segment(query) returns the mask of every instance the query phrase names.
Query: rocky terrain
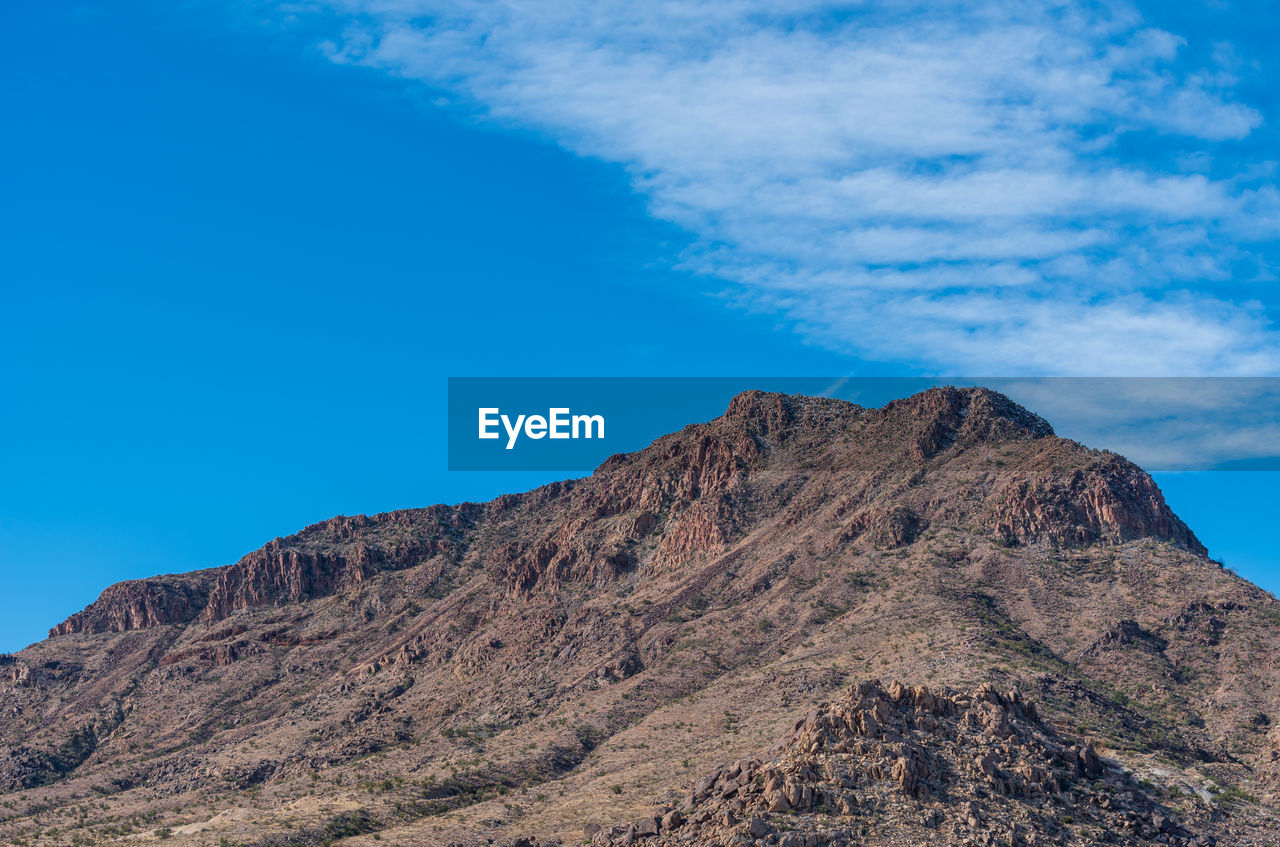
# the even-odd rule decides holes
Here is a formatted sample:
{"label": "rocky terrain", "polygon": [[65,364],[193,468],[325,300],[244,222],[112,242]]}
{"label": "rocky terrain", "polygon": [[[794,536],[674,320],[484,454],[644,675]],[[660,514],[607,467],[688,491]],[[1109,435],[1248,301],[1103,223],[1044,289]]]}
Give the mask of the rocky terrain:
{"label": "rocky terrain", "polygon": [[1187,809],[1185,825],[1149,788],[1118,765],[1102,760],[1092,744],[1068,744],[1039,719],[1036,708],[1016,691],[1001,693],[988,683],[971,693],[958,694],[872,681],[853,686],[846,697],[813,710],[797,721],[775,755],[764,761],[754,758],[726,765],[701,779],[680,806],[661,808],[629,825],[589,829],[592,845],[630,844],[649,837],[651,845],[768,843],[789,847],[873,843],[1046,845],[1051,844],[1151,843],[1193,845],[1214,844],[1213,836],[1191,834],[1187,826],[1202,828],[1203,809]]}
{"label": "rocky terrain", "polygon": [[697,844],[1275,844],[1280,775],[1279,603],[1213,562],[1146,473],[1119,456],[1055,437],[1047,422],[988,390],[935,389],[873,410],[834,400],[746,392],[719,419],[665,436],[640,452],[610,458],[590,477],[479,503],[332,519],[271,542],[227,567],[111,585],[93,605],[53,628],[48,640],[0,660],[0,843],[51,845],[172,843],[196,845]]}

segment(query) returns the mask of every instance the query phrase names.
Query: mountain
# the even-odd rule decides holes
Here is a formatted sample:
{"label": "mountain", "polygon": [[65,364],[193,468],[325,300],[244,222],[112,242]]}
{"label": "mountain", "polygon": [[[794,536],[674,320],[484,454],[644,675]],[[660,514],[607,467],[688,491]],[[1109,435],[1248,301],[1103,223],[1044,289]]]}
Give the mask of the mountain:
{"label": "mountain", "polygon": [[719,419],[664,436],[639,452],[611,457],[590,476],[491,501],[331,519],[271,542],[227,567],[121,583],[50,631],[49,639],[0,661],[0,841],[26,845],[177,843],[194,845],[672,844],[1275,844],[1280,780],[1280,602],[1216,564],[1144,471],[1117,455],[1056,437],[1046,421],[988,390],[941,388],[873,409],[829,399],[744,392]]}

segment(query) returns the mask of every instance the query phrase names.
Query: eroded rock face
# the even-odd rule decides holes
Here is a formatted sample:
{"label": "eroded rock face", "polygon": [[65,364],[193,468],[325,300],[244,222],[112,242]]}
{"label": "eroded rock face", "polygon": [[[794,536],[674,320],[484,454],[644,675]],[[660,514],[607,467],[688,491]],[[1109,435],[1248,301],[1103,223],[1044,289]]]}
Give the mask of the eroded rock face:
{"label": "eroded rock face", "polygon": [[338,517],[311,527],[292,537],[277,539],[218,572],[202,616],[207,623],[218,622],[238,610],[299,601],[325,596],[358,584],[378,572],[412,567],[438,555],[456,559],[466,547],[466,534],[482,508],[471,504],[456,507],[436,506],[419,510],[403,510],[374,516]]}
{"label": "eroded rock face", "polygon": [[844,526],[840,538],[843,542],[865,537],[874,547],[887,549],[900,547],[914,542],[929,525],[927,521],[908,508],[900,506],[869,508],[855,514]]}
{"label": "eroded rock face", "polygon": [[185,624],[197,618],[207,603],[207,589],[203,579],[157,577],[120,583],[108,587],[93,604],[50,630],[50,637],[75,633],[93,633],[120,632],[170,624]]}
{"label": "eroded rock face", "polygon": [[307,528],[294,535],[274,540],[230,566],[179,576],[165,576],[119,583],[108,587],[93,604],[50,630],[50,637],[75,633],[92,634],[135,630],[169,624],[183,624],[199,620],[211,625],[240,610],[323,597],[358,584],[378,572],[411,567],[438,555],[455,560],[466,547],[466,534],[484,508],[474,504],[397,511],[374,516],[337,517]]}
{"label": "eroded rock face", "polygon": [[988,683],[969,693],[931,692],[926,687],[870,681],[851,686],[846,697],[808,712],[766,756],[729,763],[698,781],[682,806],[633,823],[593,832],[592,845],[619,845],[641,839],[652,845],[712,844],[847,845],[866,843],[935,843],[940,845],[989,843],[1026,844],[1164,843],[1174,845],[1201,843],[1140,785],[1099,757],[1092,744],[1070,743],[1041,721],[1035,706],[1015,691],[1001,692]]}
{"label": "eroded rock face", "polygon": [[273,541],[263,548],[248,555],[232,566],[222,570],[216,578],[204,615],[205,622],[212,623],[224,619],[236,610],[305,600],[329,595],[345,587],[354,586],[379,570],[410,566],[426,558],[416,545],[408,545],[390,552],[363,544],[344,551],[316,551],[283,546],[280,541]]}
{"label": "eroded rock face", "polygon": [[1201,555],[1206,553],[1205,548],[1184,523],[1173,514],[1151,477],[1136,466],[1117,456],[1110,455],[1064,476],[1008,479],[987,502],[987,522],[997,533],[1019,541],[1044,539],[1063,546],[1080,546],[1100,541],[1117,542],[1144,537],[1166,539]]}
{"label": "eroded rock face", "polygon": [[1053,429],[1045,420],[1014,403],[1002,395],[985,389],[960,389],[952,387],[942,387],[929,390],[908,398],[891,402],[879,413],[904,434],[910,456],[919,462],[930,458],[955,445],[970,446],[978,443],[1011,439],[1035,439],[1053,436]]}

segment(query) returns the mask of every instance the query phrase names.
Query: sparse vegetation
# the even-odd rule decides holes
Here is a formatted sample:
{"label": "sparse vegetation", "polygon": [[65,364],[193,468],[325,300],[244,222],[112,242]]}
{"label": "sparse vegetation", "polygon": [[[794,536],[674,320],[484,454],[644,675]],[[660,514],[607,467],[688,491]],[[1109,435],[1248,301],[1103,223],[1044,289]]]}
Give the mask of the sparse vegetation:
{"label": "sparse vegetation", "polygon": [[[1280,635],[1280,610],[1174,538],[1088,538],[1113,515],[1157,501],[1145,495],[1106,502],[1111,486],[1141,485],[1141,476],[1065,442],[1029,437],[932,453],[922,460],[888,428],[845,426],[837,415],[810,434],[769,433],[766,448],[722,422],[672,436],[659,450],[611,461],[599,477],[474,508],[407,511],[299,533],[245,583],[260,593],[214,622],[159,624],[138,631],[73,633],[0,660],[23,711],[0,730],[45,784],[0,797],[0,843],[80,846],[128,838],[174,840],[179,826],[218,819],[208,832],[261,847],[342,842],[357,835],[394,844],[393,827],[424,843],[448,843],[480,829],[499,842],[563,825],[563,809],[582,809],[584,785],[603,806],[598,820],[661,797],[684,796],[709,769],[755,757],[845,685],[875,678],[941,686],[990,680],[999,692],[1021,691],[1064,736],[1093,739],[1108,758],[1180,772],[1209,754],[1205,772],[1234,785],[1211,793],[1232,821],[1275,820],[1247,776],[1274,725],[1270,649]],[[1153,776],[1136,787],[1177,807],[1201,801]],[[1063,480],[1085,487],[1107,507],[1083,522]],[[319,580],[305,600],[274,593],[276,573]],[[1080,840],[1094,832],[1087,816],[1060,815]],[[1126,796],[1091,777],[1072,789]],[[875,827],[878,813],[868,805],[855,815],[860,826]],[[802,815],[788,815],[776,827],[803,832]],[[252,814],[219,831],[228,809]],[[1221,690],[1240,701],[1211,714]],[[815,799],[812,814],[838,813]]]}

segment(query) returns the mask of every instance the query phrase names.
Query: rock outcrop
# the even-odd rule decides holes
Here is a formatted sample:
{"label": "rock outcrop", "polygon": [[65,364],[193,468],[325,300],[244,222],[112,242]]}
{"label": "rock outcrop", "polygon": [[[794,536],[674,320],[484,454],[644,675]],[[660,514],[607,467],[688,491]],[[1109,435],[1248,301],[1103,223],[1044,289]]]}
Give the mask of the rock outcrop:
{"label": "rock outcrop", "polygon": [[169,624],[184,624],[200,618],[206,625],[219,622],[237,611],[323,597],[358,584],[378,572],[408,568],[440,555],[454,562],[465,550],[467,533],[484,510],[477,504],[465,504],[389,512],[373,516],[337,517],[318,523],[290,536],[275,539],[232,565],[180,576],[164,576],[113,584],[91,605],[50,630],[50,637],[78,633],[122,632]]}
{"label": "rock outcrop", "polygon": [[1100,757],[1092,744],[1066,741],[1041,720],[1035,707],[1015,691],[1001,692],[989,683],[969,693],[931,692],[926,687],[869,681],[852,686],[846,697],[807,713],[766,757],[735,761],[702,778],[679,808],[660,808],[637,822],[593,831],[593,845],[775,845],[789,847],[872,843],[1058,845],[1125,844],[1203,844],[1146,787]]}
{"label": "rock outcrop", "polygon": [[1063,546],[1080,546],[1101,541],[1112,543],[1144,537],[1166,539],[1201,555],[1207,554],[1205,548],[1183,522],[1173,514],[1151,477],[1138,467],[1118,456],[1108,455],[1066,474],[1023,476],[1008,479],[988,501],[988,522],[995,532],[1007,538],[1023,542],[1042,539]]}
{"label": "rock outcrop", "polygon": [[185,624],[197,618],[208,602],[208,586],[210,571],[191,575],[134,580],[109,586],[94,603],[50,630],[50,637],[75,633],[90,633],[120,632],[172,624]]}
{"label": "rock outcrop", "polygon": [[358,584],[378,572],[408,568],[440,555],[455,561],[466,547],[468,532],[482,508],[469,503],[456,507],[438,506],[417,510],[404,510],[372,516],[339,517],[317,524],[291,537],[278,538],[217,573],[202,618],[211,625],[240,610],[323,597]]}

